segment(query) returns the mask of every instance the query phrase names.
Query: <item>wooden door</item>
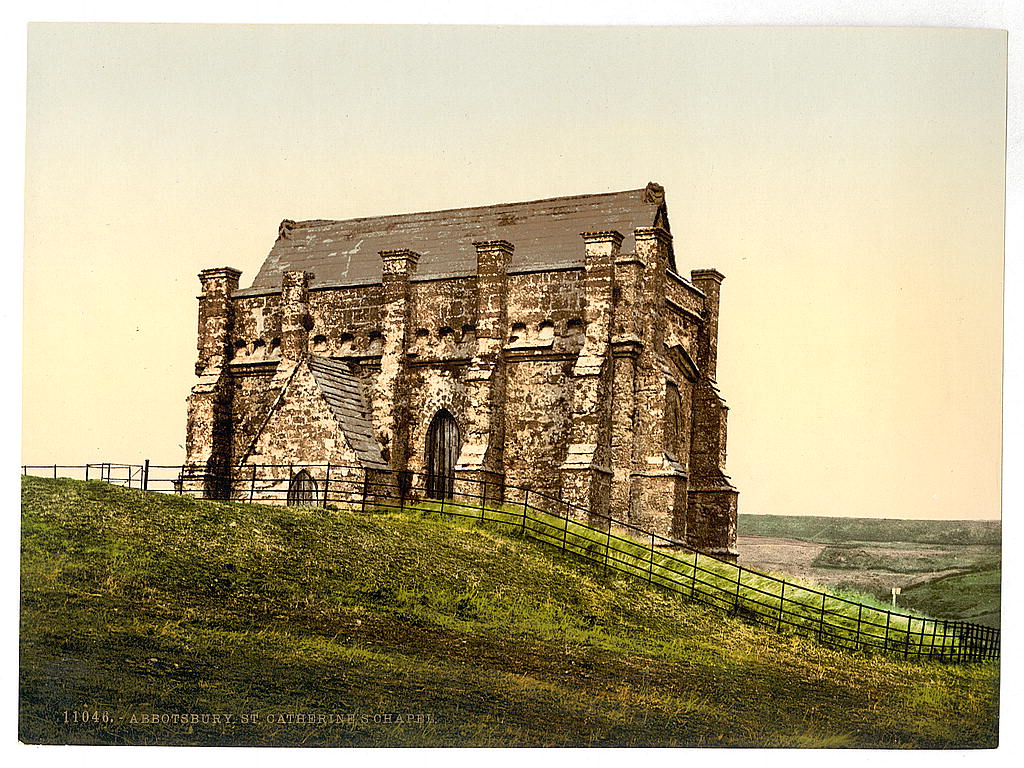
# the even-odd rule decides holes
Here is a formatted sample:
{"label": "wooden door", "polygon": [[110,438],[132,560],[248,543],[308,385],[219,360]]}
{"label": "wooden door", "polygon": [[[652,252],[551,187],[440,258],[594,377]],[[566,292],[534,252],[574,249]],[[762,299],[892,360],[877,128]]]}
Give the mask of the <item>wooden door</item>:
{"label": "wooden door", "polygon": [[428,430],[426,449],[427,481],[427,496],[436,499],[451,498],[453,494],[456,465],[461,447],[461,442],[457,424],[451,414],[445,410],[440,410],[433,419]]}

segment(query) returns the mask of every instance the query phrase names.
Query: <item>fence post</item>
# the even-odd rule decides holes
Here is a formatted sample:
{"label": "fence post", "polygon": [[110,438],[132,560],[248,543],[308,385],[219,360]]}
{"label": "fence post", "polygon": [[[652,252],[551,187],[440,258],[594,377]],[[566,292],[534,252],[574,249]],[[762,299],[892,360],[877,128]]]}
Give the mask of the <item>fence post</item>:
{"label": "fence post", "polygon": [[[85,466],[85,481],[89,481],[89,471],[90,465],[87,463]],[[27,474],[27,470],[26,468],[26,472]]]}
{"label": "fence post", "polygon": [[923,654],[924,640],[926,624],[926,621],[923,617],[921,620],[921,628],[920,637],[917,650],[917,658],[920,659]]}
{"label": "fence post", "polygon": [[56,479],[57,477],[57,466],[55,463],[53,466],[53,478]]}
{"label": "fence post", "polygon": [[568,518],[568,508],[565,514],[564,521],[563,538],[562,547],[563,551],[567,551],[567,540]]}
{"label": "fence post", "polygon": [[360,509],[361,512],[365,512],[366,508],[366,499],[368,492],[368,483],[369,479],[368,474],[364,468],[364,478],[361,496]]}
{"label": "fence post", "polygon": [[859,647],[859,638],[861,631],[861,626],[863,605],[858,602],[858,612],[856,630],[854,648],[856,651]]}
{"label": "fence post", "polygon": [[698,551],[694,549],[694,560],[692,573],[691,588],[691,596],[690,594],[691,601],[695,598],[696,576],[698,564]]}
{"label": "fence post", "polygon": [[887,618],[886,623],[884,641],[884,650],[888,652],[888,646],[890,629],[891,617],[891,612],[886,611]]}
{"label": "fence post", "polygon": [[142,488],[144,491],[148,491],[148,487],[150,466],[150,461],[148,458],[144,460],[143,473],[142,484]]}
{"label": "fence post", "polygon": [[253,462],[252,468],[250,488],[249,499],[249,504],[253,503],[254,497],[254,493],[257,471],[257,465]]}
{"label": "fence post", "polygon": [[324,487],[324,492],[323,507],[326,508],[328,504],[329,490],[331,464],[332,463],[328,462],[326,468],[325,480]]}
{"label": "fence post", "polygon": [[776,632],[781,632],[782,618],[784,610],[785,593],[786,583],[784,578],[781,583],[779,615],[777,625]]}
{"label": "fence post", "polygon": [[826,593],[822,592],[822,597],[819,616],[818,641],[823,643],[823,636],[824,628],[823,630],[826,598]]}
{"label": "fence post", "polygon": [[743,569],[742,566],[738,566],[737,571],[736,588],[734,598],[734,610],[738,613],[740,605],[739,606],[740,596],[740,589],[741,577]]}

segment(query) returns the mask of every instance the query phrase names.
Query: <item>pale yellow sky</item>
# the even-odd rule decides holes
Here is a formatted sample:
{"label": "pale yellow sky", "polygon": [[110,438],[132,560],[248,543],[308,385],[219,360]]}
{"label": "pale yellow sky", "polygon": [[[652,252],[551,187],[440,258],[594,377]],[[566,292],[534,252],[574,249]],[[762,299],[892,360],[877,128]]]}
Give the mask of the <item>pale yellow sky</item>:
{"label": "pale yellow sky", "polygon": [[273,243],[280,219],[345,218],[641,187],[652,179],[665,185],[680,268],[716,267],[724,273],[718,383],[730,406],[729,467],[744,512],[936,518],[998,517],[1006,36],[1002,32],[929,29],[232,27],[60,25],[32,27],[29,40],[25,276],[23,461],[181,461],[187,393],[194,381],[197,271],[222,264],[241,268],[247,285]]}

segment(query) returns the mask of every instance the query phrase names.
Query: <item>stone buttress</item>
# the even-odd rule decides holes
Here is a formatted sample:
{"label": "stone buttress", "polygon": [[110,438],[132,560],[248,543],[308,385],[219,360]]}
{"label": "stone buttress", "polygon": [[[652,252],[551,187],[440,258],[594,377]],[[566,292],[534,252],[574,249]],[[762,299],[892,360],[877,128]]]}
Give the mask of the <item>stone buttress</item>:
{"label": "stone buttress", "polygon": [[687,479],[685,462],[665,449],[670,437],[666,411],[671,375],[663,360],[666,330],[665,313],[671,235],[663,228],[644,228],[635,230],[636,258],[640,264],[638,330],[641,342],[635,378],[636,413],[633,452],[630,463],[631,501],[634,523],[661,536],[685,539]]}
{"label": "stone buttress", "polygon": [[508,321],[507,300],[507,271],[514,249],[512,244],[503,240],[473,242],[477,258],[476,303],[476,347],[464,378],[468,400],[467,420],[469,427],[455,470],[458,479],[475,482],[462,486],[467,494],[484,496],[489,501],[498,501],[503,497],[504,475],[504,442],[505,362],[502,354]]}
{"label": "stone buttress", "polygon": [[412,418],[408,393],[409,381],[406,353],[409,342],[409,324],[414,311],[410,280],[415,273],[420,256],[410,249],[392,249],[379,252],[382,265],[382,284],[383,316],[382,321],[383,347],[380,359],[380,369],[374,384],[376,407],[373,414],[375,430],[382,448],[382,454],[394,470],[405,471],[408,465],[411,448],[409,444],[409,429]]}
{"label": "stone buttress", "polygon": [[228,267],[203,270],[199,275],[202,291],[199,297],[198,357],[195,368],[199,380],[194,386],[188,400],[185,468],[182,475],[182,491],[198,492],[213,498],[222,498],[229,470],[232,411],[231,388],[229,384],[228,364],[231,358],[231,340],[235,310],[230,296],[238,286],[241,271]]}
{"label": "stone buttress", "polygon": [[687,543],[702,550],[733,559],[738,554],[735,549],[738,494],[725,472],[728,409],[720,395],[716,384],[717,366],[718,325],[721,284],[725,276],[713,269],[691,271],[692,282],[706,294],[705,321],[699,333],[697,366],[703,371],[694,393],[692,441],[690,457],[691,477],[687,505]]}
{"label": "stone buttress", "polygon": [[560,468],[563,476],[563,498],[576,508],[579,517],[586,517],[586,510],[595,524],[605,528],[611,511],[611,453],[612,373],[611,334],[614,293],[614,262],[623,241],[623,235],[616,231],[582,233],[585,249],[583,285],[585,334],[584,341],[571,375],[573,387],[572,416],[565,460]]}

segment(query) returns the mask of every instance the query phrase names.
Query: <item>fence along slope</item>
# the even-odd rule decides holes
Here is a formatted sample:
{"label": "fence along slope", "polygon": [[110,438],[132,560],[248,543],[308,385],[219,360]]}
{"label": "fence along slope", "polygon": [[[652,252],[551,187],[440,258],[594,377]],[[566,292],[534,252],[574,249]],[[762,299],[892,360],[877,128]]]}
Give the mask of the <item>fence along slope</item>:
{"label": "fence along slope", "polygon": [[879,651],[902,658],[960,663],[999,659],[1001,630],[968,622],[911,615],[846,598],[719,559],[616,518],[593,514],[539,491],[458,478],[448,498],[429,499],[430,477],[419,473],[379,472],[374,480],[353,480],[345,471],[357,468],[334,465],[247,465],[228,478],[182,465],[152,465],[148,460],[142,464],[104,462],[84,465],[23,465],[22,474],[92,480],[165,493],[203,495],[183,490],[187,479],[205,478],[211,488],[229,487],[232,501],[287,503],[290,480],[301,470],[322,478],[302,494],[303,503],[363,510],[400,510],[433,512],[503,526],[610,571],[645,580],[651,585],[778,631],[811,637],[828,646],[848,650]]}

